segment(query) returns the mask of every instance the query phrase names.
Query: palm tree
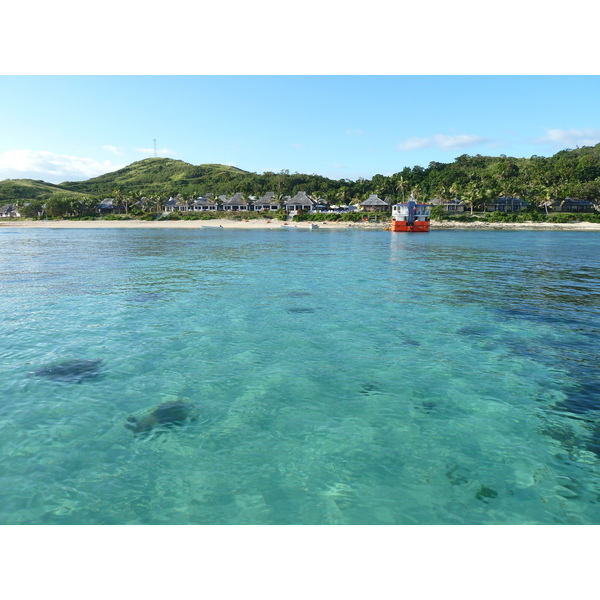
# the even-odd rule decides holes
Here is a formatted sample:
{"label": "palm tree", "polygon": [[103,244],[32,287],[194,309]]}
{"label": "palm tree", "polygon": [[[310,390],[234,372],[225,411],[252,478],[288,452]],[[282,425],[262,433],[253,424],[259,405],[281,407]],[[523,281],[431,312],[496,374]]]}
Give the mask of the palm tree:
{"label": "palm tree", "polygon": [[162,198],[158,195],[154,195],[149,197],[149,201],[152,205],[154,208],[156,213],[160,213],[162,208]]}
{"label": "palm tree", "polygon": [[70,198],[68,199],[69,205],[69,213],[74,216],[76,216],[80,215],[83,206],[83,202],[76,198]]}
{"label": "palm tree", "polygon": [[481,187],[476,181],[472,181],[468,183],[463,192],[463,200],[470,208],[470,212],[473,216],[473,211],[476,204],[481,200],[482,194]]}
{"label": "palm tree", "polygon": [[422,188],[421,184],[417,184],[411,188],[411,195],[417,202],[420,197],[421,197],[422,193]]}
{"label": "palm tree", "polygon": [[559,185],[547,185],[542,188],[540,206],[544,208],[547,216],[549,213],[549,207],[558,201],[560,190]]}
{"label": "palm tree", "polygon": [[125,211],[127,215],[129,206],[133,204],[139,200],[140,196],[138,196],[139,192],[133,192],[124,196],[121,201],[124,206],[125,206]]}
{"label": "palm tree", "polygon": [[401,174],[396,181],[394,185],[394,189],[396,193],[401,192],[402,196],[402,202],[404,202],[405,198],[405,192],[406,182]]}
{"label": "palm tree", "polygon": [[336,199],[340,201],[340,204],[346,204],[346,202],[350,194],[350,189],[346,186],[341,186],[337,192],[336,197]]}

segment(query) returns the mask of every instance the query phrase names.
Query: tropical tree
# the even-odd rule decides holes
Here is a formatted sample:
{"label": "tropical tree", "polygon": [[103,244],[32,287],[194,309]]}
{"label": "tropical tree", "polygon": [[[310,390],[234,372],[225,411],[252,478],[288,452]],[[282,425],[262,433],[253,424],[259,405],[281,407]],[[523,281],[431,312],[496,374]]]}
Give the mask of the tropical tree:
{"label": "tropical tree", "polygon": [[336,194],[336,200],[338,200],[340,204],[346,204],[351,195],[351,191],[349,187],[345,185],[344,185],[339,188],[339,189]]}
{"label": "tropical tree", "polygon": [[53,217],[61,217],[66,215],[70,213],[71,207],[70,199],[54,196],[45,201],[45,211],[48,216]]}
{"label": "tropical tree", "polygon": [[420,184],[415,184],[411,189],[411,196],[415,198],[414,199],[418,201],[421,197],[423,193],[422,185]]}
{"label": "tropical tree", "polygon": [[405,200],[405,191],[407,183],[403,175],[399,175],[396,179],[394,183],[394,190],[399,196],[401,193],[402,201],[403,203]]}
{"label": "tropical tree", "polygon": [[68,200],[69,206],[69,211],[68,211],[70,215],[78,216],[82,214],[82,203],[81,199],[75,198],[70,198],[66,200]]}
{"label": "tropical tree", "polygon": [[546,214],[550,213],[549,212],[549,207],[558,202],[560,194],[560,186],[556,185],[543,186],[539,201],[539,205],[545,209]]}
{"label": "tropical tree", "polygon": [[480,182],[474,181],[470,181],[464,189],[462,199],[470,208],[470,212],[472,216],[475,207],[480,207],[484,202],[484,195],[485,197],[484,189]]}
{"label": "tropical tree", "polygon": [[19,205],[19,214],[24,217],[29,218],[35,218],[39,217],[42,212],[43,208],[43,202],[39,200],[33,200],[30,202],[24,203],[21,205]]}

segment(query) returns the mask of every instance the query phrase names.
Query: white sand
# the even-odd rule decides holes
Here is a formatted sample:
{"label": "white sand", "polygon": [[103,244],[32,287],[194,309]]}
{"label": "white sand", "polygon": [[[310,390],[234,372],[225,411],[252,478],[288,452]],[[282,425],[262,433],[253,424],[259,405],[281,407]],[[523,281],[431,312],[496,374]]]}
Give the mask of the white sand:
{"label": "white sand", "polygon": [[[121,228],[144,229],[149,228],[198,229],[204,227],[214,228],[257,229],[278,229],[285,225],[290,228],[309,229],[311,223],[303,222],[282,221],[275,219],[270,220],[260,219],[254,219],[246,221],[238,221],[225,219],[164,221],[142,221],[130,219],[132,220],[96,220],[92,221],[86,220],[79,221],[71,220],[54,220],[42,221],[30,220],[0,221],[0,227],[71,228]],[[346,228],[350,227],[376,229],[383,229],[383,223],[376,223],[318,222],[319,229],[336,228]]]}
{"label": "white sand", "polygon": [[499,229],[520,230],[524,229],[531,230],[565,230],[588,231],[600,231],[600,223],[579,222],[575,223],[539,223],[535,222],[513,223],[496,223],[478,222],[431,221],[431,229]]}
{"label": "white sand", "polygon": [[[69,228],[120,228],[143,229],[151,228],[170,229],[198,229],[204,227],[214,228],[255,229],[277,229],[283,227],[285,222],[275,219],[270,220],[256,219],[245,221],[237,221],[225,219],[168,221],[108,220],[81,221],[63,220],[42,221],[28,220],[11,220],[7,219],[0,221],[0,227]],[[532,223],[496,223],[474,222],[470,223],[449,221],[431,221],[431,229],[513,229],[558,230],[600,231],[600,223]],[[349,228],[383,230],[389,223],[380,223],[358,222],[354,223],[342,222],[318,222],[319,229],[345,229]],[[309,229],[310,222],[296,222],[288,221],[288,228]]]}

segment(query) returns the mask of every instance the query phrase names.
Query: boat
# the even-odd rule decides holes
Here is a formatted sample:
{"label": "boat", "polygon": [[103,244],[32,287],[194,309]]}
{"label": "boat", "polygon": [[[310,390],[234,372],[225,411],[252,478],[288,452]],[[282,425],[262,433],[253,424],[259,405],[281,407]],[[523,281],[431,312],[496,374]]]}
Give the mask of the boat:
{"label": "boat", "polygon": [[311,230],[318,229],[319,227],[319,225],[315,223],[311,223],[309,226],[309,227]]}
{"label": "boat", "polygon": [[393,232],[428,232],[430,227],[430,205],[417,203],[412,194],[409,201],[404,203],[400,203],[392,206],[392,221],[390,229]]}

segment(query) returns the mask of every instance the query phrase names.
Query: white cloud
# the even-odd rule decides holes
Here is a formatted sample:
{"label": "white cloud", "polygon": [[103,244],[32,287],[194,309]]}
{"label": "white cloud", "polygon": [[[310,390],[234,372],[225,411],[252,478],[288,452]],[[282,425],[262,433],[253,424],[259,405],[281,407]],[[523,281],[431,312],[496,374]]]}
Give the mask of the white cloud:
{"label": "white cloud", "polygon": [[534,140],[535,143],[555,145],[564,148],[568,147],[572,148],[578,146],[593,146],[600,142],[600,129],[585,128],[583,129],[568,130],[556,129],[546,129],[546,135]]}
{"label": "white cloud", "polygon": [[398,149],[401,151],[406,151],[425,148],[429,147],[433,145],[433,138],[424,138],[412,137],[399,144]]}
{"label": "white cloud", "polygon": [[346,131],[346,135],[351,136],[362,136],[369,135],[364,130],[358,129],[353,130],[351,129],[347,129]]}
{"label": "white cloud", "polygon": [[406,140],[398,145],[398,150],[402,151],[406,151],[427,148],[435,146],[444,151],[449,151],[476,145],[490,141],[491,140],[474,135],[461,134],[457,135],[448,135],[438,134],[427,138],[413,137]]}
{"label": "white cloud", "polygon": [[135,148],[136,151],[140,153],[149,155],[154,156],[156,151],[157,156],[171,155],[172,156],[178,154],[171,149],[165,148],[156,149],[152,148]]}
{"label": "white cloud", "polygon": [[124,150],[120,147],[115,146],[111,145],[103,145],[102,148],[117,155],[122,155]]}
{"label": "white cloud", "polygon": [[61,155],[46,151],[34,151],[27,149],[21,149],[0,153],[0,179],[8,178],[13,179],[19,178],[40,179],[53,183],[59,183],[71,180],[83,180],[98,176],[122,168],[126,165],[116,165],[108,161],[102,161],[70,155]]}

